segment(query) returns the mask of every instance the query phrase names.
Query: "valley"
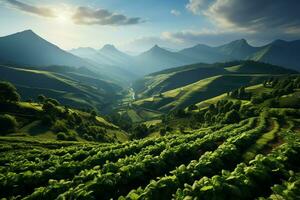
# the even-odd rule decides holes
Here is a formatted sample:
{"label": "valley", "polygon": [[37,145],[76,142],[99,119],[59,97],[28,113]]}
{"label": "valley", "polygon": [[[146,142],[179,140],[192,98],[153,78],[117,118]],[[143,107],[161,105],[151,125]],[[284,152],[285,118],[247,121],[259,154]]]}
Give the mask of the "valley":
{"label": "valley", "polygon": [[66,51],[47,41],[31,31],[27,30],[0,38],[0,199],[44,200],[61,199],[117,199],[121,200],[194,199],[295,199],[299,197],[300,186],[299,182],[300,128],[300,109],[299,40],[291,41],[275,41],[260,47],[252,46],[244,39],[213,47],[201,44],[192,47],[174,51],[155,45],[147,51],[135,56],[128,55],[112,45],[105,45],[100,49],[82,47]]}

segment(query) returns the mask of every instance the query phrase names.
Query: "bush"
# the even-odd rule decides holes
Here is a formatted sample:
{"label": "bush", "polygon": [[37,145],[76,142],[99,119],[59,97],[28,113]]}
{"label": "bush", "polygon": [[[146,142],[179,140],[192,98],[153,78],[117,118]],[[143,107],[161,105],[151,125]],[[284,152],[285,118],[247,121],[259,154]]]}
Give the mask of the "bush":
{"label": "bush", "polygon": [[76,141],[76,138],[74,134],[70,134],[70,133],[67,134],[63,132],[59,132],[57,135],[57,140],[72,141]]}
{"label": "bush", "polygon": [[0,102],[16,102],[20,100],[20,96],[17,92],[15,86],[10,83],[6,82],[0,82]]}
{"label": "bush", "polygon": [[65,133],[61,132],[60,131],[57,135],[57,140],[66,140],[67,137]]}
{"label": "bush", "polygon": [[10,115],[6,114],[4,115],[0,115],[0,135],[4,135],[8,133],[10,133],[16,131],[18,124],[15,118],[16,117],[14,117]]}
{"label": "bush", "polygon": [[227,112],[225,116],[224,122],[227,123],[235,123],[240,121],[240,116],[239,114],[236,110],[232,110],[232,111]]}
{"label": "bush", "polygon": [[68,129],[65,122],[61,120],[56,120],[54,124],[51,129],[55,132],[67,132],[68,130]]}
{"label": "bush", "polygon": [[60,105],[60,104],[57,100],[52,98],[50,98],[46,99],[47,104],[48,103],[51,103],[56,106]]}

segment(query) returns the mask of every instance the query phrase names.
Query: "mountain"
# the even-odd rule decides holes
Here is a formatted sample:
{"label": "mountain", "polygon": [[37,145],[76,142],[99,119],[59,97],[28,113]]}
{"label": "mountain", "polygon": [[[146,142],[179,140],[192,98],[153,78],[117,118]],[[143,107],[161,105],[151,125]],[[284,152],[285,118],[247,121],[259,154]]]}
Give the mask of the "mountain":
{"label": "mountain", "polygon": [[87,47],[82,47],[75,49],[70,50],[69,52],[79,57],[80,57],[90,61],[89,62],[94,64],[95,66],[99,66],[107,72],[107,74],[112,74],[116,80],[122,80],[126,82],[129,82],[137,77],[137,74],[134,62],[131,56],[127,55],[127,54],[122,52],[115,47],[115,46],[107,44],[102,47],[102,48],[98,50],[93,48]]}
{"label": "mountain", "polygon": [[89,48],[82,48],[71,50],[70,52],[80,57],[88,59],[95,62],[95,63],[113,66],[117,66],[139,76],[179,66],[192,64],[201,62],[202,63],[208,63],[225,62],[237,60],[250,60],[259,61],[286,67],[293,69],[299,70],[297,63],[298,56],[299,42],[295,41],[291,42],[280,41],[276,41],[265,46],[257,47],[251,46],[245,39],[241,39],[219,46],[213,47],[203,44],[199,44],[192,47],[183,49],[179,51],[169,50],[167,48],[159,47],[157,44],[147,51],[135,56],[131,56],[118,50],[112,45],[105,45],[102,49],[98,50]]}
{"label": "mountain", "polygon": [[193,47],[184,49],[178,52],[183,55],[188,56],[195,60],[199,62],[210,63],[230,61],[237,60],[251,60],[269,63],[272,64],[282,66],[299,71],[300,69],[298,64],[300,55],[300,40],[291,41],[289,42],[282,40],[277,40],[271,43],[264,46],[256,47],[249,45],[245,39],[239,39],[231,42],[220,46],[215,47],[199,44]]}
{"label": "mountain", "polygon": [[202,63],[179,67],[166,70],[148,75],[134,83],[133,86],[137,98],[136,105],[138,105],[150,109],[166,111],[183,107],[195,103],[195,101],[205,100],[206,98],[215,96],[232,90],[243,85],[250,85],[259,83],[271,76],[274,76],[286,74],[295,74],[298,72],[269,64],[251,61],[236,61],[234,62],[207,64]]}
{"label": "mountain", "polygon": [[117,66],[123,68],[128,68],[132,62],[132,57],[118,50],[115,46],[107,44],[108,45],[105,45],[100,49],[99,50],[88,47],[84,48],[83,47],[75,49],[70,50],[69,52],[77,56],[91,60],[99,64]]}
{"label": "mountain", "polygon": [[217,47],[213,48],[218,52],[228,57],[229,58],[237,60],[243,60],[247,58],[250,55],[254,53],[260,49],[260,47],[256,47],[250,46],[246,40],[244,39],[240,39],[242,40],[236,40],[224,45]]}
{"label": "mountain", "polygon": [[84,48],[78,49],[84,56],[80,57],[65,51],[61,49],[55,45],[47,41],[36,34],[32,30],[28,30],[10,35],[4,37],[0,37],[0,64],[6,64],[24,67],[25,66],[32,66],[42,68],[55,65],[75,67],[76,68],[85,67],[94,72],[92,76],[110,81],[116,82],[121,85],[128,85],[131,80],[136,76],[124,69],[114,66],[107,64],[100,64],[97,62],[95,62],[91,59],[85,59],[86,55],[90,55],[98,51],[95,51],[91,48]]}
{"label": "mountain", "polygon": [[299,63],[300,59],[300,40],[291,41],[277,40],[265,46],[250,56],[248,58],[252,60],[270,63],[278,65],[287,67],[295,70],[300,71],[300,67]]}
{"label": "mountain", "polygon": [[230,57],[232,56],[225,55],[224,53],[217,51],[217,49],[213,47],[208,46],[203,44],[196,45],[196,46],[184,49],[178,52],[179,53],[186,56],[193,58],[191,59],[195,59],[199,62],[207,63],[222,62],[232,60],[234,59]]}
{"label": "mountain", "polygon": [[197,62],[193,58],[186,56],[176,52],[171,52],[165,49],[160,47],[156,45],[151,48],[151,49],[147,51],[142,53],[134,58],[136,63],[145,73],[149,73],[165,69],[183,65],[187,64],[191,64],[195,62]]}
{"label": "mountain", "polygon": [[8,36],[0,37],[0,63],[5,64],[10,64],[31,65],[38,66],[61,65],[73,66],[76,67],[89,66],[90,64],[84,60],[65,51],[61,49],[55,45],[47,41],[40,37],[31,30],[27,30],[25,31],[19,32]]}

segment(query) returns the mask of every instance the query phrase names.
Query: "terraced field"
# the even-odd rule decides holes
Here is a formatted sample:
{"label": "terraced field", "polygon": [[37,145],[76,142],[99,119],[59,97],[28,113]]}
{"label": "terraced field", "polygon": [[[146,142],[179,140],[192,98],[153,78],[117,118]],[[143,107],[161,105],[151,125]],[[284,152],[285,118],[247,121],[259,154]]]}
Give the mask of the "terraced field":
{"label": "terraced field", "polygon": [[[227,125],[220,128],[213,127],[200,129],[181,135],[172,134],[156,138],[149,138],[127,142],[120,144],[108,144],[65,142],[52,142],[47,143],[24,141],[8,141],[0,137],[0,198],[13,199],[150,199],[236,199],[273,198],[275,193],[283,198],[286,190],[293,195],[298,195],[299,183],[295,183],[295,177],[299,175],[299,162],[297,158],[300,154],[299,121],[294,118],[284,123],[274,116],[270,116],[263,113],[259,116],[244,120],[237,124]],[[278,188],[282,189],[282,194],[278,194]],[[288,184],[293,184],[292,188]]]}

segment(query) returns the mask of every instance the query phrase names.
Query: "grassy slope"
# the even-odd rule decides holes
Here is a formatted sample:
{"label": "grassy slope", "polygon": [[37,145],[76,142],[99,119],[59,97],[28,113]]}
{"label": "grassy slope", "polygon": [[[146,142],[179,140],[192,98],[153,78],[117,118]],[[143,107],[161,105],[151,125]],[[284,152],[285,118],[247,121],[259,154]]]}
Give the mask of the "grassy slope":
{"label": "grassy slope", "polygon": [[70,73],[69,76],[53,72],[37,70],[23,69],[4,66],[0,66],[0,80],[8,81],[15,84],[22,97],[26,100],[27,99],[35,98],[37,95],[42,94],[59,100],[63,104],[75,107],[94,107],[99,108],[103,105],[113,100],[115,93],[118,88],[112,84],[104,83],[100,80],[90,78],[86,76]]}
{"label": "grassy slope", "polygon": [[[8,110],[0,113],[6,113],[15,116],[19,119],[24,122],[20,123],[17,131],[4,137],[7,138],[12,137],[16,139],[36,140],[47,141],[49,140],[52,141],[56,140],[56,133],[52,131],[49,127],[42,124],[40,119],[36,117],[37,114],[33,115],[30,113],[39,113],[43,110],[41,104],[24,102],[19,102],[18,105],[21,111],[17,110],[13,112]],[[97,123],[102,127],[105,127],[106,131],[105,136],[106,138],[110,138],[114,141],[123,142],[128,140],[128,135],[117,126],[107,121],[101,116],[96,116]],[[69,113],[76,113],[84,119],[88,119],[90,116],[90,114],[85,112],[74,109],[69,109]],[[77,142],[86,142],[86,140],[76,135]],[[26,108],[26,112],[22,110]]]}
{"label": "grassy slope", "polygon": [[225,92],[228,92],[236,88],[243,86],[248,86],[257,84],[261,82],[269,77],[269,75],[263,75],[261,74],[257,75],[254,74],[250,75],[222,75],[216,76],[201,80],[195,83],[179,88],[165,92],[161,96],[157,96],[139,100],[133,103],[136,105],[153,109],[163,110],[164,111],[187,107],[188,105],[193,104],[209,99]]}
{"label": "grassy slope", "polygon": [[134,83],[133,86],[138,98],[144,98],[152,96],[161,93],[188,85],[196,82],[200,80],[214,76],[220,75],[233,74],[282,74],[297,73],[297,72],[290,70],[277,66],[261,63],[250,61],[235,61],[235,62],[207,64],[202,63],[184,66],[161,71],[156,73],[150,74]]}

